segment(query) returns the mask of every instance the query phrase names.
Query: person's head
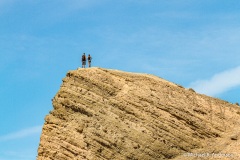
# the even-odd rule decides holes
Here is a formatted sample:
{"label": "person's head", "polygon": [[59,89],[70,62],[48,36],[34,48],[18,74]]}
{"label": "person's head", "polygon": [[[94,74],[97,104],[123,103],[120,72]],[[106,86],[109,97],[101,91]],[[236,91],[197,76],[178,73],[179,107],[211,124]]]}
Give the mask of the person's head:
{"label": "person's head", "polygon": [[82,54],[85,55],[85,53]]}
{"label": "person's head", "polygon": [[91,54],[87,55],[90,56],[90,55]]}

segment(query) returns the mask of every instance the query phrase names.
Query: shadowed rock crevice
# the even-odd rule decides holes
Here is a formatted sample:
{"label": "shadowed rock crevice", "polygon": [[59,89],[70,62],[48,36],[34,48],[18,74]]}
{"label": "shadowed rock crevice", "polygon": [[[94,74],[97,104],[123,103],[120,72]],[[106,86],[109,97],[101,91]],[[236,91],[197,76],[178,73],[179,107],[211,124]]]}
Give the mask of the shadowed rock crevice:
{"label": "shadowed rock crevice", "polygon": [[[153,75],[132,73],[98,68],[89,68],[87,69],[80,69],[68,72],[64,79],[60,89],[52,101],[54,109],[46,116],[38,150],[38,160],[49,160],[53,159],[64,160],[128,160],[149,160],[176,159],[193,159],[197,157],[187,157],[181,156],[186,153],[195,152],[212,152],[231,151],[236,154],[229,144],[234,143],[239,143],[239,125],[240,114],[239,106],[231,104],[221,100],[202,95]],[[216,148],[216,143],[220,145]]]}

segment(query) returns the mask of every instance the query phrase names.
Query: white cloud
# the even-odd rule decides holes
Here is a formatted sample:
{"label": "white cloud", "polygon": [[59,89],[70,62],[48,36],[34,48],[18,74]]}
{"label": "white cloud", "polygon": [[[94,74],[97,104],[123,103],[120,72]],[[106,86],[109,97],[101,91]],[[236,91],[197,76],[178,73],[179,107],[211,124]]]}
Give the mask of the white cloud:
{"label": "white cloud", "polygon": [[7,141],[17,139],[26,137],[31,136],[31,135],[40,133],[42,129],[42,126],[36,126],[34,127],[25,129],[12,133],[8,133],[10,134],[0,136],[0,142],[5,141]]}
{"label": "white cloud", "polygon": [[207,80],[201,80],[194,82],[190,85],[190,88],[194,88],[197,92],[212,96],[218,95],[222,93],[235,87],[240,86],[240,66],[237,67],[214,75],[214,76]]}

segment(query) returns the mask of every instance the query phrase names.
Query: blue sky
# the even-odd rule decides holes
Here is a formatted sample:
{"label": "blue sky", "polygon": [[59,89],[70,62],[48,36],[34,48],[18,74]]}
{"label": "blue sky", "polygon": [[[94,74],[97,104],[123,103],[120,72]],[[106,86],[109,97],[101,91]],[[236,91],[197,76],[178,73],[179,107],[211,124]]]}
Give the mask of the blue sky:
{"label": "blue sky", "polygon": [[67,71],[76,69],[81,65],[80,60],[82,53],[91,54],[93,58],[92,65],[105,68],[110,68],[127,71],[153,74],[186,87],[194,88],[197,92],[220,98],[233,103],[239,102],[240,86],[240,19],[239,0],[134,0],[23,0],[0,0],[0,82],[1,86],[0,93],[1,120],[0,125],[0,160],[34,160],[36,156],[42,127],[45,115],[52,109],[51,100],[57,92]]}

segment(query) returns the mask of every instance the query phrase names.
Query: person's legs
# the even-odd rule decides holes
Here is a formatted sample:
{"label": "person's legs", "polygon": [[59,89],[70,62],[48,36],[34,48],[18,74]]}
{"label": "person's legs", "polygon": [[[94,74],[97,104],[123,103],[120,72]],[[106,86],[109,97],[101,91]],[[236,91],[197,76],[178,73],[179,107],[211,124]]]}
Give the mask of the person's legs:
{"label": "person's legs", "polygon": [[84,63],[86,62],[82,61],[82,68],[85,68],[85,64]]}
{"label": "person's legs", "polygon": [[91,61],[88,61],[88,67],[91,67]]}

